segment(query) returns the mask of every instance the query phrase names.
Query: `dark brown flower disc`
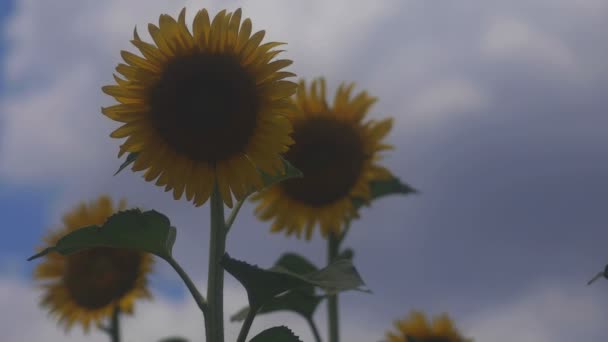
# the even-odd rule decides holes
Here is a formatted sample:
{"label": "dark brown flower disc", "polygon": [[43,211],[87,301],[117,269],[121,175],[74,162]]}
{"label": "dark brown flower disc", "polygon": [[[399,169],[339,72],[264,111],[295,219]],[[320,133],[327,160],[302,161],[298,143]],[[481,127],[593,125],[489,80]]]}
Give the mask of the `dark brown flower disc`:
{"label": "dark brown flower disc", "polygon": [[149,93],[150,112],[153,125],[167,144],[177,152],[197,161],[213,162],[224,160],[243,151],[255,131],[258,112],[260,108],[259,98],[256,89],[255,79],[242,67],[237,59],[224,55],[196,53],[188,56],[176,56],[165,65],[159,80]]}
{"label": "dark brown flower disc", "polygon": [[307,119],[295,124],[292,136],[295,142],[284,157],[302,171],[304,177],[289,180],[279,183],[283,190],[289,197],[315,207],[320,207],[330,204],[347,196],[356,184],[362,171],[365,159],[361,138],[357,132],[350,124],[328,116],[321,116]]}
{"label": "dark brown flower disc", "polygon": [[64,284],[71,297],[78,305],[91,309],[100,308],[120,299],[136,286],[136,282],[140,271],[142,256],[140,252],[111,248],[92,248],[66,257],[66,271],[64,275]]}

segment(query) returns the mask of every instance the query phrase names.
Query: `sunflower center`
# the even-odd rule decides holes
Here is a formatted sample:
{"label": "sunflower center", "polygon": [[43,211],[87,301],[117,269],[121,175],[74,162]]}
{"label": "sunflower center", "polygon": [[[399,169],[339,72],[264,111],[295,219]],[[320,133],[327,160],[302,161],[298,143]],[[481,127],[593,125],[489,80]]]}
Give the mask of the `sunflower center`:
{"label": "sunflower center", "polygon": [[136,286],[136,282],[141,268],[141,253],[127,250],[100,247],[83,251],[66,257],[67,270],[64,276],[64,282],[69,294],[79,306],[90,309],[98,309],[120,299]]}
{"label": "sunflower center", "polygon": [[341,199],[348,195],[357,182],[361,174],[366,157],[363,150],[363,146],[360,136],[351,124],[328,117],[316,117],[294,124],[294,131],[292,135],[295,143],[286,154],[286,158],[304,173],[304,178],[292,179],[279,183],[283,190],[290,197],[314,207],[322,207]]}
{"label": "sunflower center", "polygon": [[244,150],[256,128],[257,116],[260,106],[256,89],[255,79],[241,66],[236,58],[228,55],[214,55],[198,53],[193,55],[176,57],[166,65],[159,80],[149,93],[150,112],[153,125],[168,145],[178,153],[196,161],[214,162],[226,159]]}

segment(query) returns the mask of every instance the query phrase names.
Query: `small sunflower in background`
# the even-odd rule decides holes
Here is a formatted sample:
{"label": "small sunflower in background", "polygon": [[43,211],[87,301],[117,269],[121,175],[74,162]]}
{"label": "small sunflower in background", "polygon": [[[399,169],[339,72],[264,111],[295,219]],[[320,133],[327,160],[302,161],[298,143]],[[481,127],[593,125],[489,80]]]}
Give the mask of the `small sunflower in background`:
{"label": "small sunflower in background", "polygon": [[[416,311],[412,311],[407,319],[396,321],[395,326],[398,332],[387,332],[387,342],[473,342],[473,340],[464,338],[454,326],[454,325],[446,313],[435,317],[431,323],[426,318],[423,313]],[[412,339],[407,339],[408,335]]]}
{"label": "small sunflower in background", "polygon": [[256,212],[261,220],[274,219],[271,230],[275,232],[285,230],[287,235],[296,234],[299,238],[304,231],[307,239],[311,238],[315,224],[319,223],[322,236],[327,237],[330,232],[338,235],[345,220],[357,216],[352,201],[353,197],[366,200],[370,197],[369,181],[388,179],[393,176],[388,170],[378,164],[381,151],[391,149],[383,140],[392,127],[392,119],[363,121],[369,109],[377,100],[364,92],[351,96],[355,84],[343,84],[338,87],[332,106],[327,103],[325,79],[312,80],[309,91],[304,81],[300,82],[297,94],[293,100],[294,106],[288,115],[294,129],[292,136],[295,142],[284,157],[303,172],[304,177],[283,181],[252,197],[254,201],[259,201]]}
{"label": "small sunflower in background", "polygon": [[280,156],[293,141],[289,135],[293,129],[284,113],[289,106],[289,99],[298,85],[285,79],[296,75],[282,70],[293,61],[275,58],[282,50],[274,49],[285,43],[271,42],[261,44],[266,31],[253,32],[251,19],[241,20],[241,10],[237,9],[234,13],[220,12],[211,20],[205,8],[195,15],[191,33],[186,25],[184,8],[176,20],[168,15],[160,15],[159,27],[149,23],[148,30],[155,44],[142,41],[135,30],[132,42],[141,52],[142,57],[126,51],[120,53],[126,64],[119,64],[116,70],[123,78],[115,76],[116,85],[102,87],[105,93],[114,97],[120,103],[101,110],[105,116],[124,124],[110,135],[114,138],[128,138],[120,147],[119,157],[126,152],[138,153],[132,171],[145,170],[144,178],[172,191],[176,201],[184,195],[198,207],[208,200],[216,182],[225,204],[232,208],[232,195],[240,201],[249,190],[262,188],[260,170],[272,176],[285,171]]}
{"label": "small sunflower in background", "polygon": [[[147,288],[147,276],[152,269],[153,257],[148,253],[119,249],[98,247],[66,256],[55,253],[45,254],[45,260],[35,268],[34,277],[40,284],[44,291],[41,301],[41,306],[46,307],[52,315],[57,317],[59,324],[64,326],[67,332],[76,323],[81,324],[85,332],[89,331],[91,323],[100,323],[102,319],[110,317],[117,306],[121,312],[132,314],[135,300],[152,297]],[[47,245],[55,245],[58,240],[67,234],[82,227],[93,225],[101,225],[115,212],[126,208],[126,203],[122,200],[115,211],[111,199],[107,196],[102,196],[88,205],[83,203],[63,216],[63,225],[60,229],[51,232],[43,239]]]}

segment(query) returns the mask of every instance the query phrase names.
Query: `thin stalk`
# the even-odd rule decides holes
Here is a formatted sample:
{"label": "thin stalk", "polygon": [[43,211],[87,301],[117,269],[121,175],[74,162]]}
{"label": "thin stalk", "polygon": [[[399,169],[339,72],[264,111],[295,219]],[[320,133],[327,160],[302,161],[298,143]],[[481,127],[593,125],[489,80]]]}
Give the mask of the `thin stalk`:
{"label": "thin stalk", "polygon": [[235,220],[237,215],[245,201],[246,201],[247,197],[246,197],[239,201],[238,201],[236,205],[231,212],[227,220],[226,219],[225,228],[226,232],[228,232],[232,226]]}
{"label": "thin stalk", "polygon": [[109,332],[110,338],[112,342],[120,342],[120,309],[118,305],[116,305],[114,309],[112,314]]}
{"label": "thin stalk", "polygon": [[207,295],[209,314],[205,322],[206,326],[206,337],[208,342],[224,342],[223,315],[223,295],[224,271],[220,262],[225,253],[226,234],[224,216],[224,204],[216,182],[210,199],[211,217],[210,245],[209,250],[208,285]]}
{"label": "thin stalk", "polygon": [[[328,330],[329,342],[339,342],[339,326],[338,303],[338,298],[337,294],[327,296],[327,300],[328,305],[327,308],[328,326]],[[339,245],[340,241],[334,233],[330,233],[328,237],[328,265],[332,263],[337,257],[339,253]]]}
{"label": "thin stalk", "polygon": [[311,329],[316,342],[322,342],[318,329],[312,317],[306,317],[306,321],[307,321]]}
{"label": "thin stalk", "polygon": [[175,260],[171,257],[165,260],[169,263],[180,276],[185,284],[192,295],[196,303],[203,313],[205,320],[207,320],[208,311],[209,311],[207,304],[204,298],[198,290],[193,282],[188,275]]}
{"label": "thin stalk", "polygon": [[245,342],[249,331],[250,329],[256,314],[258,310],[257,308],[250,308],[245,319],[243,323],[237,339],[237,342]]}

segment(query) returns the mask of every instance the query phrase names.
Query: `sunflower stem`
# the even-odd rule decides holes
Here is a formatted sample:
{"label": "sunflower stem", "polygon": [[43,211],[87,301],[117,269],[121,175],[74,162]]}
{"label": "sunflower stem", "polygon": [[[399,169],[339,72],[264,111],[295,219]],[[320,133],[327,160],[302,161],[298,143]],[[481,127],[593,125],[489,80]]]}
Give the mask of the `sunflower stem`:
{"label": "sunflower stem", "polygon": [[226,234],[228,233],[234,222],[238,213],[243,205],[247,198],[247,195],[246,197],[239,201],[237,203],[233,210],[231,212],[227,220],[226,221],[225,226]]}
{"label": "sunflower stem", "polygon": [[210,201],[211,226],[210,237],[207,298],[208,302],[209,314],[205,322],[206,326],[206,337],[208,342],[224,342],[223,315],[223,294],[224,272],[220,262],[225,253],[226,233],[224,217],[224,204],[216,182]]}
{"label": "sunflower stem", "polygon": [[203,313],[205,320],[207,320],[208,311],[209,311],[207,304],[204,298],[198,290],[196,286],[188,275],[178,263],[172,257],[165,259],[174,269],[180,276],[190,292],[198,306]]}
{"label": "sunflower stem", "polygon": [[316,325],[312,317],[306,317],[306,320],[309,325],[311,329],[316,342],[322,342],[322,340],[320,336],[320,334]]}
{"label": "sunflower stem", "polygon": [[249,331],[252,325],[254,319],[259,309],[259,307],[252,307],[248,312],[246,317],[243,323],[237,339],[237,342],[246,342],[246,339]]}
{"label": "sunflower stem", "polygon": [[116,305],[114,309],[112,314],[109,332],[110,338],[112,342],[120,342],[120,309],[118,305]]}
{"label": "sunflower stem", "polygon": [[[339,326],[338,303],[338,298],[337,294],[333,294],[328,296],[327,306],[328,310],[328,330],[329,342],[339,342]],[[339,253],[339,249],[340,239],[332,232],[330,232],[328,238],[328,265],[332,263],[338,257]]]}

